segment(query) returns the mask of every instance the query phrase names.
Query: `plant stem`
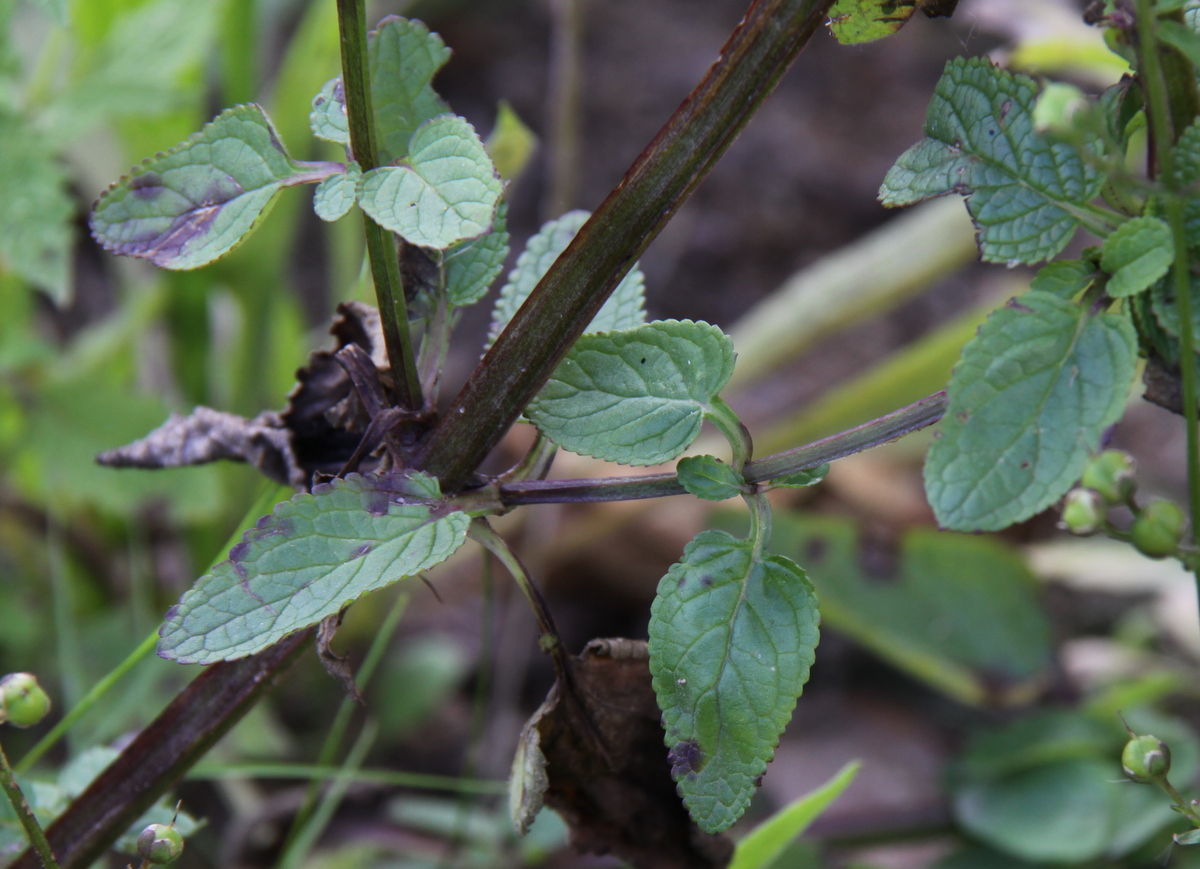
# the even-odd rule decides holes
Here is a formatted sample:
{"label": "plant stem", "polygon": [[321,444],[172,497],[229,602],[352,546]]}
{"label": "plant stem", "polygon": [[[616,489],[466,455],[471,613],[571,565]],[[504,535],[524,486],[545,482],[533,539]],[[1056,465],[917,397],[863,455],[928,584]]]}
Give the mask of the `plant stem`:
{"label": "plant stem", "polygon": [[58,865],[46,837],[31,810],[18,784],[2,747],[0,747],[0,786],[11,805],[26,833],[29,843],[37,854],[43,869],[58,869]]}
{"label": "plant stem", "polygon": [[474,518],[467,533],[503,564],[518,585],[534,613],[541,634],[540,643],[544,649],[550,653],[561,675],[567,671],[566,654],[546,601],[532,581],[521,562],[485,519]]}
{"label": "plant stem", "polygon": [[[759,483],[811,468],[873,448],[935,423],[941,418],[946,406],[945,392],[939,392],[902,409],[844,432],[745,465],[743,475],[748,482]],[[501,483],[498,488],[499,498],[505,507],[547,503],[622,501],[682,495],[687,493],[674,472],[639,476],[546,481],[534,480]]]}
{"label": "plant stem", "polygon": [[730,145],[813,34],[822,26],[833,0],[755,0],[733,32],[711,69],[652,141],[550,269],[485,356],[439,422],[422,443],[413,464],[440,478],[444,492],[457,490],[505,434],[634,263]]}
{"label": "plant stem", "polygon": [[773,513],[770,503],[765,494],[745,495],[744,499],[750,511],[751,522],[750,537],[753,541],[754,552],[756,557],[761,556],[771,538]]}
{"label": "plant stem", "polygon": [[[364,211],[363,218],[369,259],[399,405],[409,410],[421,410],[423,403],[419,374],[416,364],[397,252],[397,239],[377,224]],[[364,0],[337,0],[344,90],[352,154],[364,173],[378,167],[374,117],[370,89]]]}
{"label": "plant stem", "polygon": [[[313,639],[314,629],[296,632],[255,656],[208,666],[158,714],[45,832],[64,869],[83,869],[99,859],[111,845],[132,824],[201,757],[268,691]],[[28,850],[6,869],[35,869],[39,860]]]}
{"label": "plant stem", "polygon": [[78,722],[112,687],[155,649],[159,636],[156,627],[127,658],[95,684],[64,717],[23,756],[16,766],[16,773],[24,774]]}
{"label": "plant stem", "polygon": [[[396,598],[375,635],[363,661],[355,675],[355,680],[361,691],[365,689],[385,651],[408,604],[409,597],[408,593],[400,593]],[[354,701],[346,695],[342,700],[318,755],[317,766],[325,766],[332,764],[341,746],[355,706]],[[301,836],[316,807],[320,792],[319,782],[314,780],[306,790],[303,803],[297,812],[286,837],[282,850],[285,854],[297,839]]]}
{"label": "plant stem", "polygon": [[[358,783],[419,789],[496,795],[506,792],[507,787],[504,781],[477,780],[430,774],[405,772],[385,769],[357,769],[347,779]],[[251,763],[246,764],[198,766],[187,775],[190,780],[249,779],[300,779],[331,780],[342,771],[341,766],[306,764],[272,763]]]}
{"label": "plant stem", "polygon": [[543,221],[559,217],[574,206],[579,172],[580,152],[580,111],[582,84],[582,45],[583,15],[582,0],[550,0],[552,27],[548,106],[549,132],[547,147],[547,181],[541,216]]}
{"label": "plant stem", "polygon": [[[1188,246],[1178,182],[1175,172],[1172,129],[1167,87],[1156,41],[1156,21],[1151,0],[1137,0],[1137,19],[1141,77],[1146,93],[1159,173],[1158,179],[1165,192],[1164,203],[1167,220],[1171,227],[1175,250],[1172,272],[1180,321],[1180,361],[1187,446],[1187,464],[1192,543],[1196,541],[1196,527],[1200,517],[1200,431],[1197,426],[1198,419],[1195,341],[1193,331],[1191,287],[1188,265]],[[1195,572],[1197,583],[1200,584],[1200,572]]]}
{"label": "plant stem", "polygon": [[753,444],[749,431],[729,405],[718,397],[714,397],[705,415],[714,424],[729,443],[732,451],[732,468],[740,474],[753,455]]}

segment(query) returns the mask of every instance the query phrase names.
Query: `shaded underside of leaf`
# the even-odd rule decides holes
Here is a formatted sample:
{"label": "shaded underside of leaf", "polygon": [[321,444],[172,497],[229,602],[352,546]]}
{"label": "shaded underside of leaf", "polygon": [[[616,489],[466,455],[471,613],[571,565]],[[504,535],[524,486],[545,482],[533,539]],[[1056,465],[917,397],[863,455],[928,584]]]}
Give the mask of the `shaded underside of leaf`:
{"label": "shaded underside of leaf", "polygon": [[650,622],[651,669],[665,728],[674,777],[685,802],[699,826],[710,833],[724,830],[740,817],[751,800],[808,677],[818,639],[818,614],[815,594],[803,571],[788,558],[755,554],[752,541],[738,539],[722,531],[705,531],[695,538],[660,583]]}
{"label": "shaded underside of leaf", "polygon": [[628,464],[654,464],[677,457],[698,435],[706,406],[727,382],[733,370],[734,354],[731,340],[716,327],[694,321],[656,321],[632,330],[585,335],[580,339],[527,410],[530,420],[552,441],[573,452]]}
{"label": "shaded underside of leaf", "polygon": [[214,260],[235,246],[249,231],[287,180],[299,171],[287,155],[274,130],[261,108],[251,103],[225,111],[188,140],[165,153],[149,159],[107,190],[97,203],[90,220],[93,235],[102,246],[113,253],[147,259],[162,268],[192,269]]}
{"label": "shaded underside of leaf", "polygon": [[[567,246],[590,216],[587,211],[575,210],[545,223],[536,235],[530,238],[497,298],[488,337],[488,347],[494,342],[554,262]],[[588,325],[587,333],[634,329],[645,322],[645,299],[644,276],[639,267],[635,264]]]}
{"label": "shaded underside of leaf", "polygon": [[1104,176],[1084,162],[1074,148],[1062,143],[1052,143],[1034,129],[1032,114],[1038,90],[1035,80],[1003,71],[984,58],[958,58],[949,62],[931,100],[925,124],[926,138],[908,150],[887,175],[880,190],[880,201],[889,206],[910,204],[923,199],[952,192],[964,194],[971,215],[979,229],[979,243],[984,261],[1011,263],[1032,263],[1051,258],[1067,244],[1079,224],[1070,207],[1085,205],[1099,194]]}
{"label": "shaded underside of leaf", "polygon": [[506,229],[507,219],[507,204],[502,200],[496,210],[491,231],[482,237],[455,245],[446,251],[443,262],[445,281],[445,290],[448,303],[455,307],[463,307],[477,302],[486,294],[501,271],[509,251],[509,234]]}
{"label": "shaded underside of leaf", "polygon": [[413,484],[401,485],[395,478],[351,475],[279,504],[271,515],[263,518],[211,573],[201,578],[170,612],[160,634],[159,655],[186,663],[206,663],[243,657],[267,647],[293,631],[315,624],[365,593],[433,566],[450,556],[465,540],[469,518],[462,512],[448,512],[425,503],[403,503]]}
{"label": "shaded underside of leaf", "polygon": [[1060,498],[1079,477],[1090,454],[1097,449],[1102,431],[1120,417],[1134,376],[1137,346],[1135,333],[1127,317],[1113,314],[1095,314],[1060,298],[1034,290],[992,314],[965,350],[949,385],[949,402],[939,436],[930,449],[925,468],[926,491],[940,526],[956,530],[997,530],[1036,514]]}

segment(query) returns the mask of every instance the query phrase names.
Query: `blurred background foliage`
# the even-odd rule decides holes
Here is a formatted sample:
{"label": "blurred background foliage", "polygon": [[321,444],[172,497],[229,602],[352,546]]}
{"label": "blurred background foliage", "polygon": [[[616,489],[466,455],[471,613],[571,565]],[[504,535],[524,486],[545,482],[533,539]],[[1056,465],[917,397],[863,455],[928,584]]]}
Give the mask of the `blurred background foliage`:
{"label": "blurred background foliage", "polygon": [[[247,415],[279,407],[339,301],[371,297],[356,219],[324,225],[311,214],[304,189],[289,189],[259,230],[231,256],[197,272],[169,273],[103,255],[86,235],[85,215],[99,192],[141,158],[176,144],[226,105],[262,102],[294,157],[337,159],[307,133],[311,97],[339,70],[333,0],[0,0],[0,671],[36,671],[63,712],[144,640],[170,604],[214,559],[248,512],[283,495],[243,466],[217,465],[163,472],[100,469],[92,458],[199,404]],[[1064,538],[1048,514],[995,537],[936,532],[919,481],[927,433],[835,464],[825,486],[782,494],[775,546],[808,568],[821,596],[825,627],[817,665],[745,829],[861,757],[859,779],[775,867],[975,868],[1200,865],[1187,848],[1166,854],[1174,817],[1155,790],[1119,781],[1120,719],[1168,740],[1175,755],[1174,783],[1190,794],[1200,762],[1200,631],[1190,577],[1114,543]],[[846,49],[820,34],[758,117],[644,258],[651,316],[706,318],[732,332],[740,355],[734,402],[764,454],[837,432],[938,390],[987,309],[1028,287],[1029,273],[979,267],[962,203],[947,200],[889,216],[873,194],[892,160],[919,135],[925,107],[946,58],[981,53],[1097,91],[1124,71],[1072,0],[963,0],[954,20],[915,20],[892,40]],[[421,584],[374,594],[351,609],[337,641],[357,663],[374,647],[366,709],[352,709],[314,658],[301,662],[276,693],[223,741],[178,793],[204,827],[190,838],[185,865],[355,867],[615,866],[613,859],[573,855],[562,822],[545,812],[526,840],[512,837],[501,792],[518,730],[553,679],[520,596],[465,549]],[[570,206],[594,207],[707,67],[742,11],[742,0],[395,0],[371,4],[370,20],[395,12],[421,17],[455,50],[438,90],[486,136],[505,98],[543,143],[509,194],[515,251],[543,220]],[[701,526],[739,527],[745,515],[678,497],[664,502],[527,508],[499,523],[540,581],[573,651],[595,636],[643,637],[656,581]],[[48,818],[88,766],[153,717],[195,671],[148,657],[110,691],[32,771]],[[1143,491],[1179,498],[1184,488],[1180,421],[1134,397],[1112,443],[1135,453]],[[450,395],[477,360],[487,322],[486,301],[465,315],[445,374]],[[567,477],[622,471],[563,454],[554,473]],[[320,800],[294,764],[340,768]],[[521,455],[531,435],[519,425],[493,460],[497,468]],[[8,755],[19,759],[47,729],[3,734]],[[0,814],[0,845],[16,841]]]}

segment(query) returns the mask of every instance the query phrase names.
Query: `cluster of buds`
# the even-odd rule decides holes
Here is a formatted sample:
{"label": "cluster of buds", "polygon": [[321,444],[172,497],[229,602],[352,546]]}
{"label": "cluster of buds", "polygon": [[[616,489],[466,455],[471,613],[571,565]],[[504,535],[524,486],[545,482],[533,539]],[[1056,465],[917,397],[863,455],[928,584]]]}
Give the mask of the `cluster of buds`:
{"label": "cluster of buds", "polygon": [[41,721],[49,712],[51,705],[50,698],[38,683],[36,677],[28,673],[13,673],[0,678],[0,724],[7,723],[20,728],[30,727]]}
{"label": "cluster of buds", "polygon": [[1123,451],[1108,449],[1090,461],[1085,470],[1079,486],[1068,493],[1063,505],[1061,526],[1073,534],[1088,535],[1105,528],[1109,509],[1123,505],[1131,508],[1135,517],[1129,532],[1130,540],[1139,551],[1152,558],[1163,558],[1177,554],[1184,535],[1186,520],[1183,512],[1175,503],[1165,500],[1155,500],[1142,507],[1133,499],[1136,488],[1136,467],[1133,458]]}

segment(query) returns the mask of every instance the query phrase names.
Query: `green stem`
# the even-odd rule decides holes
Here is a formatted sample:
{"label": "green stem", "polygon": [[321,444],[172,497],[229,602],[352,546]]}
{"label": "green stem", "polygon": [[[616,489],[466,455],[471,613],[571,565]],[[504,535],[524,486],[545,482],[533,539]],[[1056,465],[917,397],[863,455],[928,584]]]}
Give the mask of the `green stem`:
{"label": "green stem", "polygon": [[[439,791],[475,793],[492,795],[505,793],[508,787],[504,781],[475,780],[430,774],[386,770],[356,769],[347,778],[351,782]],[[270,763],[254,764],[212,765],[198,766],[186,775],[189,780],[253,779],[299,779],[330,780],[343,771],[342,767],[329,765]]]}
{"label": "green stem", "polygon": [[[1172,272],[1180,320],[1180,348],[1184,414],[1187,443],[1187,463],[1192,542],[1196,542],[1196,527],[1200,517],[1200,430],[1197,426],[1198,418],[1195,342],[1193,330],[1191,288],[1188,270],[1188,244],[1175,169],[1169,98],[1156,42],[1156,21],[1151,0],[1137,0],[1137,18],[1142,81],[1147,94],[1150,119],[1159,171],[1159,180],[1165,191],[1164,201],[1167,220],[1171,227],[1175,250]],[[1199,586],[1200,572],[1194,572]]]}
{"label": "green stem", "polygon": [[279,869],[295,869],[301,865],[325,829],[352,782],[354,773],[359,770],[378,733],[378,726],[374,721],[368,720],[337,773],[309,822],[291,845],[280,858],[278,864]]}
{"label": "green stem", "polygon": [[484,518],[474,518],[467,533],[503,564],[518,585],[534,613],[541,634],[540,643],[553,657],[557,666],[566,667],[565,652],[552,616],[546,602],[518,558]]}
{"label": "green stem", "polygon": [[[376,633],[371,645],[355,676],[355,680],[361,690],[365,690],[392,637],[409,601],[409,594],[402,593],[397,595],[393,604]],[[317,765],[323,767],[332,764],[342,744],[355,707],[355,702],[346,696],[342,700],[318,755]],[[302,835],[314,813],[320,793],[320,783],[315,779],[306,790],[303,802],[296,814],[284,842],[283,851],[288,852],[292,846]]]}
{"label": "green stem", "polygon": [[[368,253],[390,362],[400,405],[409,410],[422,410],[423,401],[400,273],[395,237],[363,214]],[[365,174],[378,166],[374,116],[370,93],[364,0],[337,0],[344,90],[352,153]]]}
{"label": "green stem", "polygon": [[1192,808],[1190,802],[1184,799],[1166,777],[1156,780],[1160,787],[1172,797],[1180,811],[1188,820],[1198,827],[1200,827],[1200,814],[1196,810]]}
{"label": "green stem", "polygon": [[713,397],[704,415],[712,422],[729,442],[732,452],[732,468],[740,473],[752,456],[753,444],[749,431],[729,405],[718,397]]}
{"label": "green stem", "polygon": [[754,556],[761,556],[771,538],[773,513],[770,503],[765,494],[755,494],[743,496],[746,503],[750,510],[751,523],[750,538],[753,542]]}
{"label": "green stem", "polygon": [[43,869],[58,869],[58,865],[45,835],[33,814],[18,784],[2,747],[0,747],[0,785],[24,829],[30,844],[38,856]]}
{"label": "green stem", "polygon": [[16,771],[23,774],[29,771],[84,715],[88,713],[107,692],[155,649],[159,638],[157,627],[134,651],[90,689],[69,712],[26,753],[17,764]]}
{"label": "green stem", "polygon": [[717,162],[812,36],[824,23],[833,0],[758,0],[752,3],[707,73],[543,277],[421,445],[412,464],[441,479],[444,492],[457,490],[503,437],[644,250]]}

